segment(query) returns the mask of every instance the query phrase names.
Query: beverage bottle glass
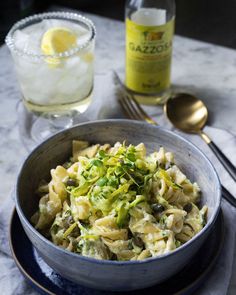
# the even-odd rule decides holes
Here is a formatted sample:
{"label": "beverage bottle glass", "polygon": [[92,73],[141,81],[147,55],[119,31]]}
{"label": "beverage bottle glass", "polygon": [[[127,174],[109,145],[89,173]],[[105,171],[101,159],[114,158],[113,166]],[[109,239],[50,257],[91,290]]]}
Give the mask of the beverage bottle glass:
{"label": "beverage bottle glass", "polygon": [[170,92],[170,82],[172,51],[172,41],[174,32],[175,12],[175,0],[127,0],[126,5],[125,17],[126,25],[126,86],[130,91],[134,93],[139,102],[145,104],[162,104],[168,99]]}

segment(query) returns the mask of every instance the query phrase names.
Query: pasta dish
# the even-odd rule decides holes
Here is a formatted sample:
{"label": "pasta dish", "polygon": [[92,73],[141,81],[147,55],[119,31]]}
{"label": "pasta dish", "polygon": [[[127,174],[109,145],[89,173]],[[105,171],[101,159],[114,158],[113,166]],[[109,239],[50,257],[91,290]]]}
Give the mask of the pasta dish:
{"label": "pasta dish", "polygon": [[69,161],[51,170],[51,179],[49,183],[42,181],[37,192],[40,196],[39,209],[32,217],[32,222],[38,230],[55,244],[63,248],[81,255],[98,259],[123,260],[139,260],[158,256],[176,249],[196,235],[205,226],[207,215],[207,206],[199,207],[200,197],[200,188],[196,182],[192,183],[175,163],[173,153],[167,151],[162,147],[157,151],[147,155],[145,144],[141,143],[135,146],[117,142],[114,146],[97,144],[89,146],[89,142],[76,140],[73,143],[73,153]]}

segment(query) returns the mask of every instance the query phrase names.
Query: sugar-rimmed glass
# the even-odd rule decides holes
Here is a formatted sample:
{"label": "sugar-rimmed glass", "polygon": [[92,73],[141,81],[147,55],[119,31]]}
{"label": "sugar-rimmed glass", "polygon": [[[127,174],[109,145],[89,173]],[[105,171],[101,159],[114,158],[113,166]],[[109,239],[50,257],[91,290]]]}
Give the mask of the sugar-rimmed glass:
{"label": "sugar-rimmed glass", "polygon": [[[94,73],[93,66],[94,62],[95,28],[92,22],[88,19],[75,13],[65,12],[51,12],[30,16],[16,23],[9,32],[6,38],[6,42],[11,52],[15,65],[18,78],[23,96],[23,102],[27,109],[37,115],[38,119],[36,120],[32,129],[39,141],[43,139],[45,136],[58,130],[73,125],[73,117],[85,111],[91,102],[91,95],[93,87],[93,79]],[[57,27],[60,20],[64,22],[61,26],[67,23],[68,27],[78,25],[86,31],[86,35],[80,39],[76,46],[64,52],[52,54],[43,54],[37,50],[32,49],[19,46],[16,41],[16,33],[37,24],[41,23],[45,20],[50,20],[53,27],[53,22],[57,21]],[[48,127],[45,123],[45,118],[48,119]],[[45,133],[44,128],[51,131]],[[43,121],[43,125],[39,122]]]}

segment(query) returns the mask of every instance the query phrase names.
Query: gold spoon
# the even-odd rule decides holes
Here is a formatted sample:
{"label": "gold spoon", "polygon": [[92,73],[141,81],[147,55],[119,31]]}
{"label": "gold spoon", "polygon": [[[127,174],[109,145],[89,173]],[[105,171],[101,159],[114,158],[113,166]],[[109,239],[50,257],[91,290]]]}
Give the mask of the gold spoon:
{"label": "gold spoon", "polygon": [[165,104],[164,107],[164,111],[166,115],[172,124],[179,129],[185,132],[190,133],[194,133],[200,135],[202,139],[206,142],[216,156],[235,181],[236,181],[236,168],[214,143],[204,131],[202,130],[206,123],[208,116],[208,111],[204,103],[199,99],[192,95],[184,93],[174,94]]}

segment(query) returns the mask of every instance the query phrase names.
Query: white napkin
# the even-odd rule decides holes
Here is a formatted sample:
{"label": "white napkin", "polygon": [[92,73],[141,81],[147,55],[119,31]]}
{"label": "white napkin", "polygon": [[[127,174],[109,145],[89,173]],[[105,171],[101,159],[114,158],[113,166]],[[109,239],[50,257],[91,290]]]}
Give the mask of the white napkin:
{"label": "white napkin", "polygon": [[[222,207],[225,223],[225,239],[222,252],[214,268],[201,288],[195,293],[202,295],[226,295],[232,273],[233,259],[233,255],[235,248],[235,239],[236,209],[223,200]],[[9,197],[0,209],[0,256],[1,274],[0,278],[1,294],[8,295],[22,294],[27,295],[37,294],[26,282],[16,266],[11,256],[8,243],[8,227],[10,216],[14,206],[13,200]],[[120,118],[124,117],[116,100],[116,97],[118,93],[117,88],[114,84],[112,73],[104,75],[97,75],[95,81],[94,102],[83,117],[91,120],[107,118]],[[235,154],[236,136],[226,131],[206,126],[205,130],[231,161],[236,165],[236,152]],[[175,130],[178,133],[195,143],[210,159],[216,168],[222,182],[229,191],[233,194],[236,190],[236,185],[212,153],[208,146],[196,135],[187,135]],[[160,107],[152,108],[146,108],[149,113],[154,114],[154,117],[160,125],[170,129],[173,129],[164,116]],[[236,276],[236,266],[233,269],[233,275]]]}

